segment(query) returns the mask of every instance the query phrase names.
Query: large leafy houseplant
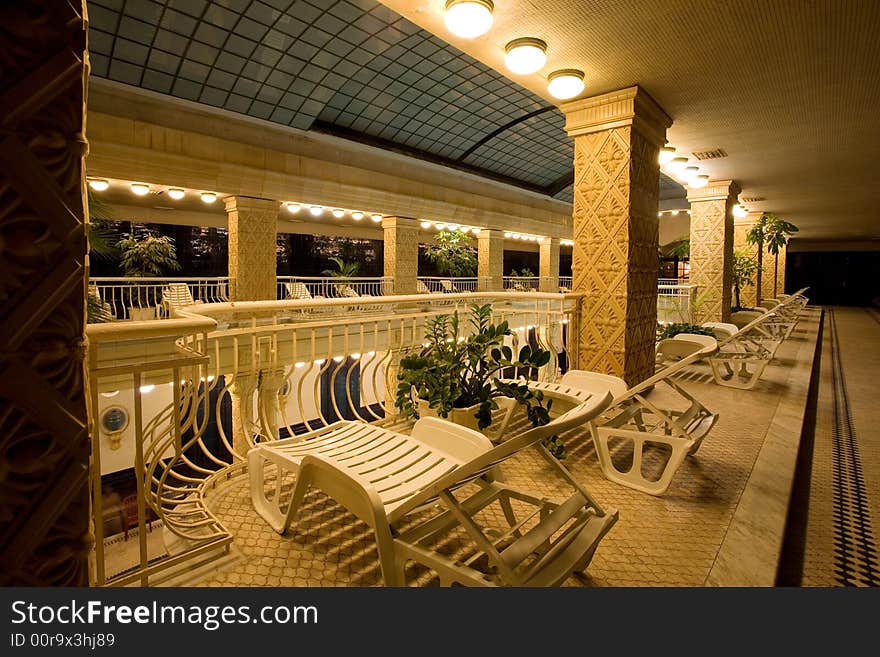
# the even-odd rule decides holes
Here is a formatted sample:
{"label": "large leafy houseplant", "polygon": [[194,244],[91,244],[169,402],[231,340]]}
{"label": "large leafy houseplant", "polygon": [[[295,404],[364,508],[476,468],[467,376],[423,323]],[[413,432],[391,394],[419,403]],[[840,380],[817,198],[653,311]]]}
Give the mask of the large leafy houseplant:
{"label": "large leafy houseplant", "polygon": [[[419,399],[423,401],[441,417],[447,418],[454,409],[475,408],[474,414],[479,430],[487,428],[492,422],[492,411],[498,408],[497,398],[508,397],[524,407],[528,418],[535,427],[549,423],[550,402],[544,403],[543,392],[530,390],[527,384],[501,380],[504,371],[541,368],[549,363],[551,356],[549,351],[524,345],[515,359],[512,349],[504,344],[504,338],[513,334],[505,320],[493,325],[491,305],[473,305],[470,312],[470,331],[465,336],[458,313],[439,316],[428,321],[426,328],[426,346],[421,352],[406,356],[400,362],[395,406],[410,417],[418,417]],[[546,446],[559,458],[564,457],[564,445],[555,437]]]}
{"label": "large leafy houseplant", "polygon": [[433,243],[427,246],[426,253],[428,260],[435,264],[440,273],[453,277],[470,277],[475,275],[477,268],[477,258],[476,249],[471,246],[471,239],[466,233],[456,230],[443,230],[436,235]]}
{"label": "large leafy houseplant", "polygon": [[[178,270],[180,266],[177,260],[175,244],[173,238],[168,236],[158,235],[148,230],[144,230],[139,233],[132,232],[123,234],[117,245],[121,255],[120,264],[126,277],[134,278],[163,276],[167,270],[174,271]],[[133,305],[129,312],[132,318],[148,319],[150,314],[141,316],[142,313],[131,311],[143,309],[146,301],[148,307],[155,304],[158,300],[154,298],[150,304],[149,299],[144,299],[143,287],[137,286],[137,306]]]}
{"label": "large leafy houseplant", "polygon": [[778,292],[778,257],[780,249],[786,246],[790,235],[799,231],[798,227],[769,212],[764,212],[746,234],[747,244],[757,245],[757,301],[760,305],[762,294],[763,254],[765,249],[770,254],[774,256],[774,276],[773,291],[774,297]]}
{"label": "large leafy houseplant", "polygon": [[734,252],[733,267],[733,286],[735,298],[735,306],[734,310],[738,310],[742,309],[741,296],[742,289],[747,286],[753,285],[753,277],[759,269],[757,260],[745,251],[739,250]]}

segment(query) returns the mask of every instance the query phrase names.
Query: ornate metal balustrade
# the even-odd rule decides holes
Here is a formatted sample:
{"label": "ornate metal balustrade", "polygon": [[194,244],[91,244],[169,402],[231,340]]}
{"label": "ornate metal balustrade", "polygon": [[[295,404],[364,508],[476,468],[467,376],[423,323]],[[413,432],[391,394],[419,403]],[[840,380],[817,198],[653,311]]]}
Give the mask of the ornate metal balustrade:
{"label": "ornate metal balustrade", "polygon": [[[472,304],[492,303],[494,321],[508,321],[513,333],[506,341],[515,348],[527,343],[548,349],[554,357],[536,376],[549,381],[574,362],[568,346],[569,329],[576,320],[576,298],[556,294],[503,292],[322,299],[202,304],[180,312],[174,319],[150,324],[114,323],[89,326],[90,347],[94,517],[97,539],[93,580],[101,585],[162,583],[172,574],[198,561],[224,554],[233,538],[211,512],[204,498],[211,488],[243,472],[246,452],[257,443],[298,434],[344,419],[381,423],[395,420],[396,364],[402,356],[423,348],[425,325],[432,317],[457,311],[464,316]],[[138,557],[125,569],[107,573],[100,472],[132,468],[137,480]],[[160,521],[164,554],[154,555],[147,549],[151,517]],[[465,320],[461,326],[465,336],[470,328]]]}

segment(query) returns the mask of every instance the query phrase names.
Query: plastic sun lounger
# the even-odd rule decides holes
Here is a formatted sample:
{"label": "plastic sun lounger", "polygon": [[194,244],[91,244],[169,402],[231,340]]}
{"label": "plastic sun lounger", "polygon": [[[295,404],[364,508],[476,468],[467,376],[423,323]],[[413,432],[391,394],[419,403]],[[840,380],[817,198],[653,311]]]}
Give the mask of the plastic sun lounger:
{"label": "plastic sun lounger", "polygon": [[785,301],[766,313],[753,313],[757,315],[748,323],[744,325],[734,334],[720,341],[718,352],[708,359],[715,381],[720,385],[741,389],[752,389],[757,383],[782,342],[790,336],[797,322],[798,314],[803,307],[800,296]]}
{"label": "plastic sun lounger", "polygon": [[169,283],[162,291],[162,297],[161,306],[167,316],[171,318],[177,310],[202,302],[194,300],[188,284],[184,283]]}
{"label": "plastic sun lounger", "polygon": [[[603,510],[582,485],[542,446],[542,440],[590,421],[608,405],[610,394],[579,405],[543,427],[533,428],[495,447],[480,433],[434,417],[418,419],[410,436],[365,423],[342,421],[300,437],[261,444],[248,453],[251,492],[254,508],[276,531],[283,533],[293,525],[306,492],[313,486],[326,493],[374,529],[384,583],[390,586],[404,585],[404,565],[411,559],[436,571],[443,585],[455,583],[479,586],[554,586],[586,567],[600,541],[617,520],[617,510]],[[499,464],[528,448],[534,448],[574,492],[561,503],[551,502],[540,493],[515,488],[493,477]],[[447,556],[431,548],[455,530],[464,530],[471,557]],[[492,514],[480,512],[497,503],[508,526],[501,529],[483,526]],[[274,498],[266,497],[265,463],[277,466]],[[295,482],[287,503],[279,483],[283,472],[295,473]],[[521,503],[514,511],[512,499]]]}
{"label": "plastic sun lounger", "polygon": [[[715,352],[718,343],[709,336],[682,334],[683,338],[662,340],[658,345],[661,362],[672,361],[647,380],[630,389],[622,379],[614,376],[580,370],[570,370],[556,384],[529,383],[530,387],[544,391],[546,395],[555,394],[553,409],[558,403],[558,397],[572,396],[581,399],[607,391],[614,396],[608,409],[589,425],[603,476],[618,484],[653,495],[661,495],[667,490],[676,472],[687,456],[695,453],[716,422],[718,415],[708,410],[674,380],[673,376],[690,365]],[[688,405],[682,410],[663,408],[644,397],[648,391],[660,384],[664,384]],[[641,470],[647,448],[659,448],[668,454],[658,476],[655,468],[647,474]],[[613,453],[631,448],[632,456],[630,467],[624,471],[614,463]]]}

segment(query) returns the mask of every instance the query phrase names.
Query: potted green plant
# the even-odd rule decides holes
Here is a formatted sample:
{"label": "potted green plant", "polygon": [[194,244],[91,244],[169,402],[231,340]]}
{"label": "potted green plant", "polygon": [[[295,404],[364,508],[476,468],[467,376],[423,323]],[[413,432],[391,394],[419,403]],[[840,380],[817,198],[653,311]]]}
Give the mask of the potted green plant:
{"label": "potted green plant", "polygon": [[470,277],[476,275],[477,265],[477,258],[476,249],[471,246],[471,239],[466,233],[456,230],[443,230],[435,235],[434,242],[428,245],[425,253],[428,260],[435,264],[440,273],[452,277]]}
{"label": "potted green plant", "polygon": [[747,286],[753,285],[753,276],[759,268],[757,260],[745,251],[739,250],[734,252],[733,269],[733,285],[735,300],[734,312],[742,310],[741,295],[742,289]]}
{"label": "potted green plant", "polygon": [[511,270],[510,276],[511,276],[512,289],[519,291],[525,291],[531,289],[530,287],[531,279],[536,275],[527,267],[523,267],[519,273],[515,268]]}
{"label": "potted green plant", "polygon": [[[172,237],[158,235],[148,230],[144,230],[137,234],[133,232],[125,233],[117,243],[121,255],[120,262],[125,276],[131,278],[153,277],[162,276],[166,270],[177,271],[180,267],[176,257],[176,248]],[[155,318],[156,306],[159,301],[154,294],[151,302],[149,293],[145,292],[142,286],[137,286],[136,297],[130,296],[129,318],[143,320]]]}
{"label": "potted green plant", "polygon": [[328,259],[336,265],[336,269],[326,269],[322,271],[322,275],[334,278],[339,279],[339,282],[333,286],[336,295],[341,297],[358,296],[357,292],[353,289],[349,283],[351,278],[356,277],[360,269],[360,264],[356,262],[347,262],[340,257],[333,256]]}
{"label": "potted green plant", "polygon": [[[504,337],[512,335],[507,322],[493,323],[491,305],[473,305],[470,312],[470,333],[464,336],[458,313],[439,316],[428,321],[426,328],[426,345],[424,350],[401,358],[395,406],[405,415],[416,418],[422,416],[437,416],[480,431],[487,429],[492,421],[492,411],[498,408],[498,399],[505,398],[524,407],[528,418],[535,427],[549,422],[550,401],[545,406],[543,394],[522,383],[501,380],[505,371],[546,367],[552,357],[549,351],[524,345],[515,359],[512,349],[504,344]],[[564,454],[564,446],[555,438],[547,446],[560,459]]]}
{"label": "potted green plant", "polygon": [[746,234],[747,244],[757,245],[757,306],[761,303],[762,297],[763,253],[766,247],[767,252],[774,255],[774,273],[773,290],[774,298],[778,291],[778,257],[780,249],[787,245],[789,236],[799,231],[798,227],[784,220],[772,213],[764,212]]}
{"label": "potted green plant", "polygon": [[673,337],[678,334],[685,333],[701,335],[715,336],[711,329],[695,324],[684,322],[678,322],[676,323],[662,324],[658,323],[657,330],[657,341]]}

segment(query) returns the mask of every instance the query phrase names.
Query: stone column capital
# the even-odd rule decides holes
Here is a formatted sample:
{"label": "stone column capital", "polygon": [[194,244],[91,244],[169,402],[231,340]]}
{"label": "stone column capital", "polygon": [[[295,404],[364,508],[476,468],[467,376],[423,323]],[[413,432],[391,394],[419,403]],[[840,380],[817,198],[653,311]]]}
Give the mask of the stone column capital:
{"label": "stone column capital", "polygon": [[656,147],[666,143],[666,130],[671,126],[673,121],[653,98],[639,86],[635,86],[563,104],[559,107],[566,116],[565,128],[568,136],[573,137],[625,126],[633,126]]}
{"label": "stone column capital", "polygon": [[385,216],[382,220],[381,225],[383,229],[390,229],[405,228],[420,229],[420,221],[414,218],[395,216]]}
{"label": "stone column capital", "polygon": [[277,215],[280,209],[280,202],[273,200],[241,196],[229,196],[224,199],[225,208],[227,213],[234,212],[246,212],[244,213],[257,212],[264,213],[269,212],[273,212]]}
{"label": "stone column capital", "polygon": [[687,200],[692,203],[696,201],[725,200],[732,198],[736,199],[741,191],[740,187],[734,180],[717,180],[711,181],[705,186],[701,188],[695,188],[686,186],[687,196]]}
{"label": "stone column capital", "polygon": [[504,232],[500,230],[494,229],[489,229],[483,228],[477,235],[478,243],[483,241],[487,241],[504,240]]}

